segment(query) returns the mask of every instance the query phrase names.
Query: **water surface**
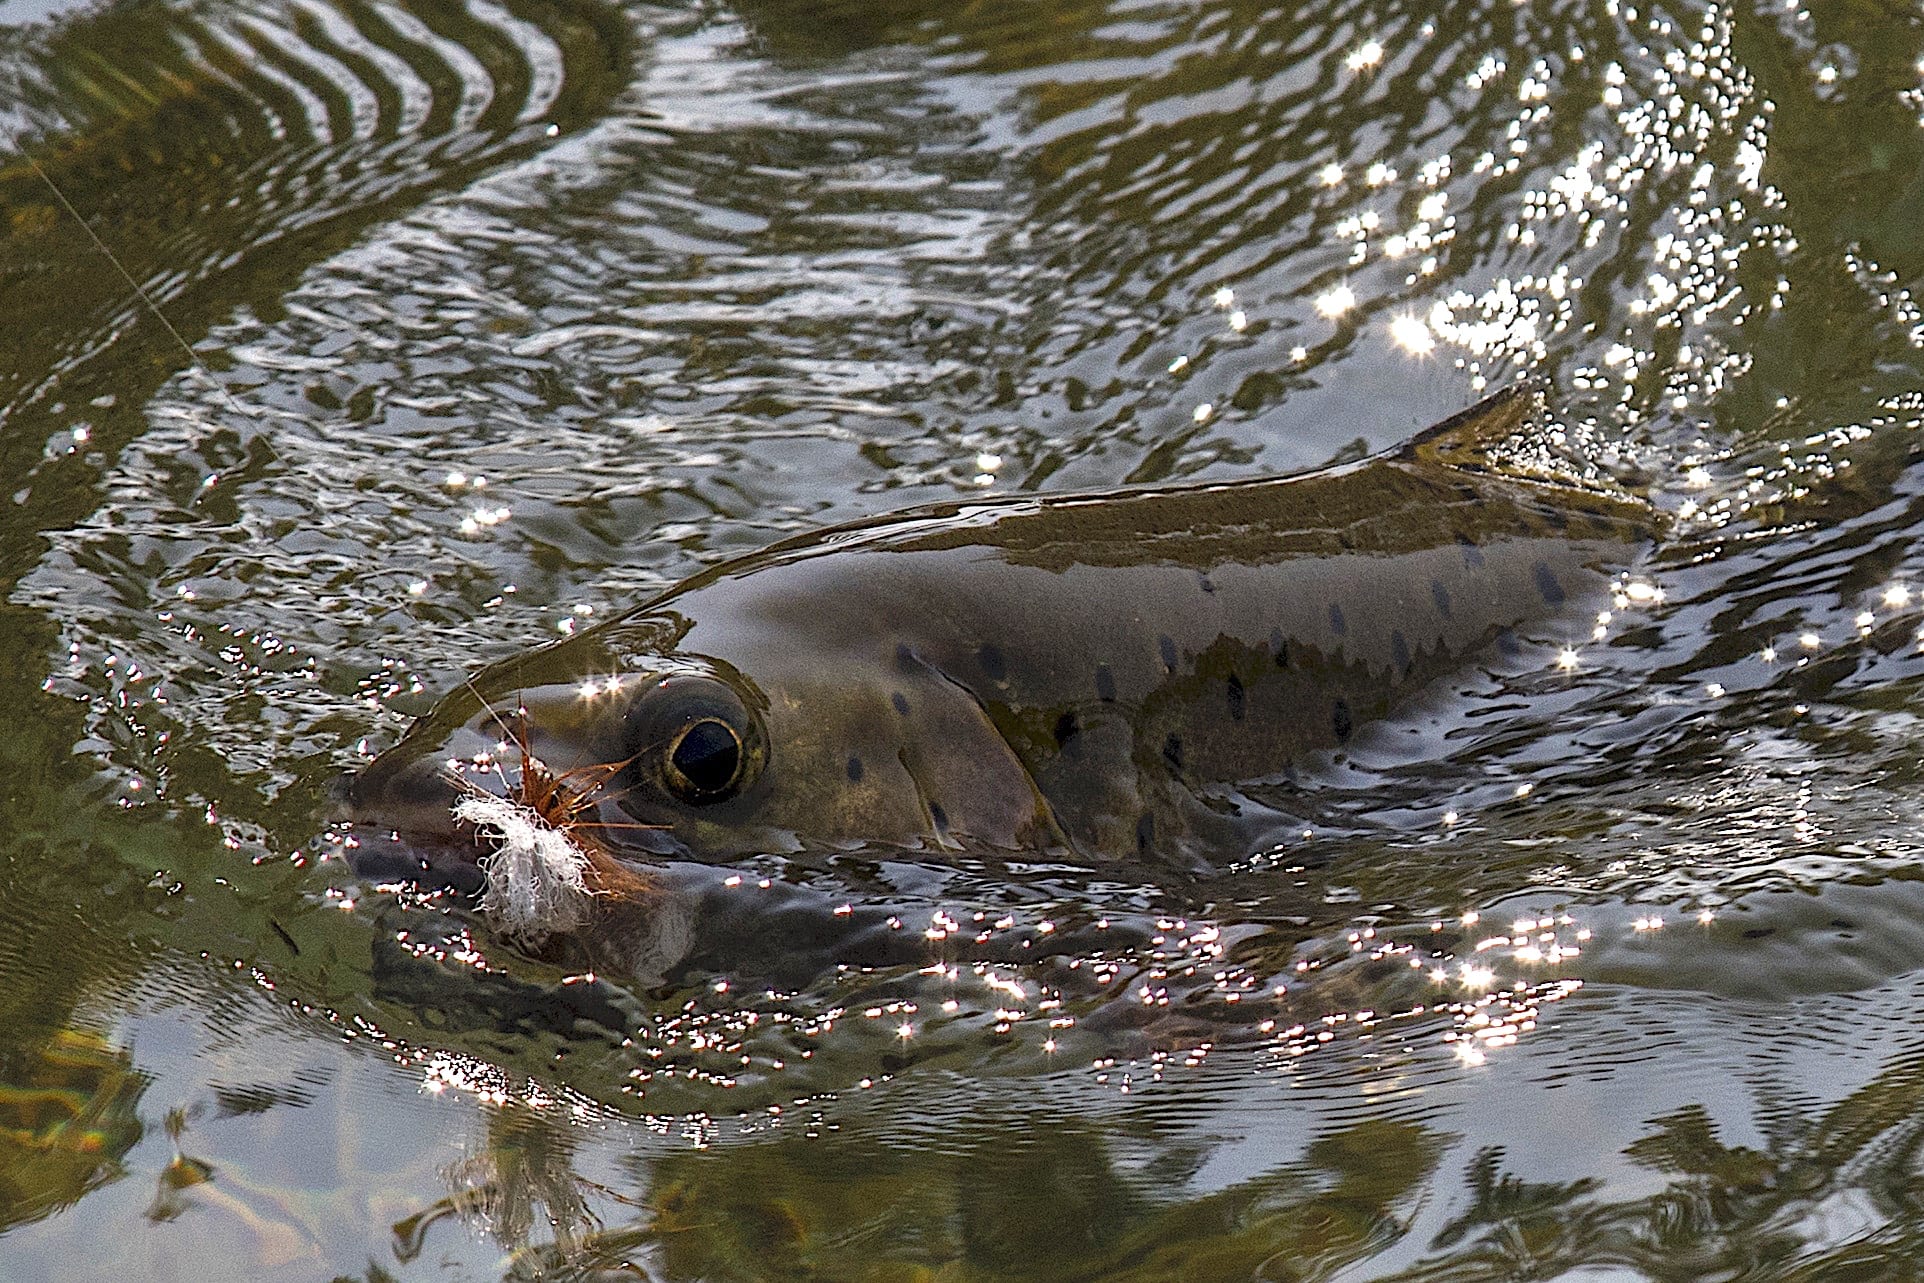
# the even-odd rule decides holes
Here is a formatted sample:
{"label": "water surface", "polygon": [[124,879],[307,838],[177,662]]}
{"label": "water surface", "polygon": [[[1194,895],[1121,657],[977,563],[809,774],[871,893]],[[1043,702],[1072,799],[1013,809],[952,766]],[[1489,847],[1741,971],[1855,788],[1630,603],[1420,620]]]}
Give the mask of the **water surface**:
{"label": "water surface", "polygon": [[[138,0],[0,7],[0,212],[0,634],[10,730],[0,749],[0,1270],[10,1278],[1651,1279],[1893,1277],[1914,1273],[1924,890],[1916,873],[1924,585],[1915,436],[1924,411],[1924,19],[1901,5],[1179,3],[614,5],[588,0]],[[456,905],[360,884],[316,837],[326,781],[385,745],[465,673],[783,534],[928,499],[1282,473],[1361,456],[1525,373],[1549,386],[1549,418],[1518,453],[1632,480],[1674,519],[1605,614],[1565,620],[1519,661],[1484,662],[1304,777],[1251,796],[1303,821],[1302,838],[1179,885],[892,857],[743,862],[741,892],[803,880],[995,934],[1014,960],[977,966],[957,940],[930,942],[937,968],[779,976],[764,958],[650,987],[514,948]],[[1114,919],[1114,944],[1051,928]]]}

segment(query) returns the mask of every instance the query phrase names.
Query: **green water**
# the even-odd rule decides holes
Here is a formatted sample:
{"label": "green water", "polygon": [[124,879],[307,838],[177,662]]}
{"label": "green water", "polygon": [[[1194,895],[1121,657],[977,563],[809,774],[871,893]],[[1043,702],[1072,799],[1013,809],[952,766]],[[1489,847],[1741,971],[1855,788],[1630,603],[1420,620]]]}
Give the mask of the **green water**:
{"label": "green water", "polygon": [[[0,10],[0,578],[0,1276],[11,1279],[1885,1279],[1919,1275],[1924,899],[1919,854],[1924,486],[1914,462],[1924,391],[1924,14],[1896,5],[1181,3],[599,5],[585,0],[226,0]],[[1609,609],[1521,662],[1467,668],[1414,712],[1248,802],[1304,819],[1302,839],[1175,886],[887,857],[741,863],[743,885],[808,878],[905,905],[905,931],[943,913],[1015,925],[1111,913],[1167,926],[1110,952],[989,968],[931,946],[944,971],[835,969],[775,984],[770,957],[646,986],[512,948],[459,906],[357,881],[318,839],[325,790],[471,671],[783,534],[931,498],[1285,473],[1383,448],[1525,371],[1546,381],[1551,419],[1524,445],[1647,487],[1674,528]]]}

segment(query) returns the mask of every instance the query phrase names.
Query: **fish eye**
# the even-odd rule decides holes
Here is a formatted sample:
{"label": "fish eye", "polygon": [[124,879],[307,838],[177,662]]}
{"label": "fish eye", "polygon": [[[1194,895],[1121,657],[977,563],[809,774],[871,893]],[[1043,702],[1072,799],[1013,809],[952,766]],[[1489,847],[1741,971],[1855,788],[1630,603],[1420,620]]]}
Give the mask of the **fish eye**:
{"label": "fish eye", "polygon": [[741,737],[729,724],[717,718],[709,717],[693,722],[676,735],[664,760],[664,774],[671,790],[688,802],[716,801],[729,792],[740,776],[744,755]]}
{"label": "fish eye", "polygon": [[645,796],[650,793],[693,806],[704,806],[732,799],[756,783],[766,759],[766,742],[759,718],[742,695],[754,698],[753,688],[703,673],[682,673],[666,677],[637,691],[623,712],[622,743],[632,765],[631,784],[644,788],[630,808],[639,818],[646,810]]}

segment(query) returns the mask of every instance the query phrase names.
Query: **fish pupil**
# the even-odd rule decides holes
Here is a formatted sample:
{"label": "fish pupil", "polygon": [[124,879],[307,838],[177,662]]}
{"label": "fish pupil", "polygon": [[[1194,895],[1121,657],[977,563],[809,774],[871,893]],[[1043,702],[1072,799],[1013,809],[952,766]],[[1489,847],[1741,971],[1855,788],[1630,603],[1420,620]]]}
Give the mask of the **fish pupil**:
{"label": "fish pupil", "polygon": [[741,765],[742,747],[736,732],[724,722],[710,718],[695,722],[678,737],[670,751],[671,781],[686,784],[686,789],[676,789],[693,800],[711,800],[734,783]]}

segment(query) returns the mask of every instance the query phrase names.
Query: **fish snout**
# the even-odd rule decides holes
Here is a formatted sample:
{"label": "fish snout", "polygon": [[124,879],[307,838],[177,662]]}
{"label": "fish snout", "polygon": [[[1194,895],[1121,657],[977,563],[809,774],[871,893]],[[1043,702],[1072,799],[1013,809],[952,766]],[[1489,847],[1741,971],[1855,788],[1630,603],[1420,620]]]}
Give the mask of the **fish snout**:
{"label": "fish snout", "polygon": [[445,889],[469,896],[481,894],[486,879],[476,860],[480,853],[471,831],[458,824],[451,812],[459,791],[440,756],[403,755],[397,750],[379,757],[362,770],[336,776],[326,788],[332,838],[356,875],[374,882],[408,882],[424,889]]}
{"label": "fish snout", "polygon": [[327,789],[330,817],[334,822],[388,829],[412,836],[446,839],[456,832],[452,811],[459,790],[439,759],[430,757],[392,759],[384,755],[359,772],[349,772],[332,780]]}

